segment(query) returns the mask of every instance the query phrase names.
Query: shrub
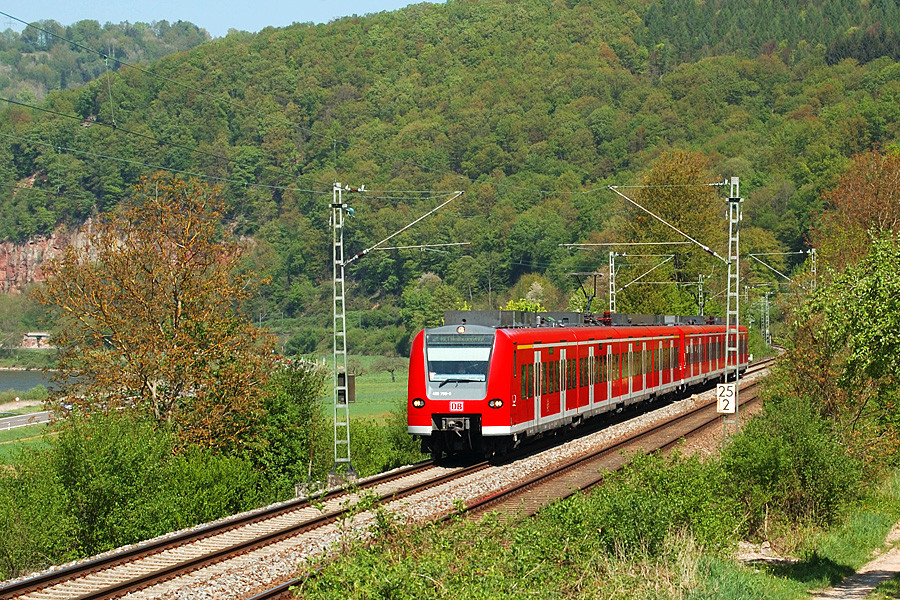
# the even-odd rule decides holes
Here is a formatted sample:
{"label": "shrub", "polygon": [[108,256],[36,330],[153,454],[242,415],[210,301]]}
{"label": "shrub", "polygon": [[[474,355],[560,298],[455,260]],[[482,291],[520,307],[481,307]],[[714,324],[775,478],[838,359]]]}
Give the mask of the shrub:
{"label": "shrub", "polygon": [[117,412],[109,414],[74,415],[59,427],[58,435],[47,436],[45,446],[19,454],[13,471],[0,474],[0,575],[10,576],[150,538],[177,529],[226,516],[258,506],[271,498],[271,491],[249,460],[191,447],[176,455],[174,436],[132,415]]}
{"label": "shrub", "polygon": [[316,448],[325,440],[331,441],[332,432],[322,409],[321,398],[326,374],[322,367],[300,360],[281,365],[273,374],[268,385],[268,394],[264,402],[266,414],[252,454],[252,461],[264,472],[270,486],[280,498],[292,494],[294,484],[309,479],[313,473],[321,476],[326,466],[331,467],[329,456]]}
{"label": "shrub", "polygon": [[644,550],[652,555],[661,551],[667,536],[674,532],[687,531],[702,546],[713,549],[727,547],[732,543],[737,516],[732,503],[722,492],[724,474],[717,461],[702,462],[696,457],[686,457],[676,454],[668,458],[656,456],[638,456],[620,471],[609,475],[602,487],[592,494],[593,507],[590,528],[597,531],[608,550]]}
{"label": "shrub", "polygon": [[32,469],[17,473],[0,469],[0,580],[19,576],[51,563],[61,563],[78,557],[77,526],[75,517],[69,509],[67,491],[47,462],[35,461]]}
{"label": "shrub", "polygon": [[371,421],[361,421],[353,426],[351,438],[351,460],[360,477],[375,474],[401,466],[417,462],[427,458],[420,451],[418,442],[409,435],[407,430],[405,398],[400,400],[385,424],[381,424]]}
{"label": "shrub", "polygon": [[861,470],[858,464],[848,456],[813,403],[799,397],[787,396],[770,399],[762,414],[751,420],[723,451],[722,460],[731,494],[740,501],[748,515],[747,532],[754,533],[765,527],[766,517],[793,519],[808,519],[821,524],[832,523],[841,506],[856,495],[861,485]]}

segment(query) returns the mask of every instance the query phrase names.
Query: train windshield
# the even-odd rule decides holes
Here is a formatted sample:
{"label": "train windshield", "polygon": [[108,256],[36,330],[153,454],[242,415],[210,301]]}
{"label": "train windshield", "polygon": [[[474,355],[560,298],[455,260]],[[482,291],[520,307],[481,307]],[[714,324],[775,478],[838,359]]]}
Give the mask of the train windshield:
{"label": "train windshield", "polygon": [[426,334],[426,352],[429,380],[444,382],[486,382],[489,365],[489,360],[494,337],[494,334]]}

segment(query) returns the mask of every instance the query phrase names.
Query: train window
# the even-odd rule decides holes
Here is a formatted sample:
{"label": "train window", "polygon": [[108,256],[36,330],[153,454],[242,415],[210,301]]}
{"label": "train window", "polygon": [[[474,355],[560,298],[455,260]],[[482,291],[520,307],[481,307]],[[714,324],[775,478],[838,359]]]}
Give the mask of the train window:
{"label": "train window", "polygon": [[589,375],[590,371],[589,367],[590,360],[586,357],[581,357],[579,365],[579,387],[585,387],[589,382]]}
{"label": "train window", "polygon": [[576,363],[575,359],[567,359],[567,364],[566,383],[565,388],[569,390],[575,389],[576,374],[575,363]]}
{"label": "train window", "polygon": [[542,362],[541,365],[541,383],[540,381],[541,393],[542,395],[546,395],[548,392],[548,383],[549,379],[548,375],[549,371],[548,372],[549,362]]}
{"label": "train window", "polygon": [[426,357],[430,381],[485,382],[487,377],[490,356],[494,338],[494,334],[427,334],[426,339]]}
{"label": "train window", "polygon": [[548,364],[549,374],[548,393],[554,393],[558,391],[559,379],[559,361],[554,361]]}
{"label": "train window", "polygon": [[528,369],[527,373],[528,383],[528,397],[534,397],[535,393],[534,376],[534,366],[532,362],[527,365]]}
{"label": "train window", "polygon": [[560,380],[562,376],[561,367],[561,361],[554,361],[551,366],[552,372],[551,393],[555,393],[559,392],[560,388]]}
{"label": "train window", "polygon": [[524,399],[529,397],[528,390],[528,386],[527,369],[528,365],[524,364],[521,367],[521,388],[520,397]]}

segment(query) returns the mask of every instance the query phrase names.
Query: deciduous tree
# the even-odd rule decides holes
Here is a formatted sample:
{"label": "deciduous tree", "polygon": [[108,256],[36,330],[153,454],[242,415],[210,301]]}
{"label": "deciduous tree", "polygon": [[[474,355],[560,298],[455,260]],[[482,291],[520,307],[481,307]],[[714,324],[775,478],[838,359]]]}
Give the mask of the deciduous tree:
{"label": "deciduous tree", "polygon": [[126,408],[149,412],[156,420],[175,425],[183,441],[213,447],[240,445],[262,411],[262,389],[270,364],[271,340],[248,322],[240,313],[240,303],[251,295],[255,274],[238,270],[242,247],[223,229],[219,191],[194,180],[183,180],[159,174],[143,179],[118,212],[101,215],[95,223],[86,225],[87,245],[68,247],[61,257],[46,266],[46,284],[37,291],[37,298],[56,313],[56,344],[60,347],[56,395],[69,398],[87,410]]}
{"label": "deciduous tree", "polygon": [[838,268],[857,262],[866,255],[869,242],[866,232],[872,227],[882,231],[898,231],[900,227],[900,153],[883,153],[875,151],[855,156],[848,171],[842,175],[836,187],[823,195],[829,210],[823,215],[820,229],[812,234],[813,242],[822,258]]}

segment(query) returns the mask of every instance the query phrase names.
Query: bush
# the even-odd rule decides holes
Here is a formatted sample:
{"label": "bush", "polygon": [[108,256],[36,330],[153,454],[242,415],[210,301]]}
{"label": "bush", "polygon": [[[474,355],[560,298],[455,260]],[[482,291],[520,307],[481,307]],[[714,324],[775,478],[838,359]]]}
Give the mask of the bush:
{"label": "bush", "polygon": [[269,486],[282,498],[292,494],[294,484],[307,480],[313,475],[321,478],[332,464],[330,449],[333,433],[323,411],[321,399],[326,373],[321,366],[301,360],[279,366],[268,382],[268,394],[264,403],[266,415],[253,450],[252,459],[255,465],[264,471]]}
{"label": "bush", "polygon": [[406,418],[406,398],[400,400],[385,424],[379,424],[372,421],[361,421],[353,425],[351,436],[351,459],[354,467],[360,476],[367,476],[423,460],[427,457],[420,452],[419,443],[408,434]]}
{"label": "bush", "polygon": [[832,523],[842,505],[856,496],[861,486],[862,472],[858,463],[847,455],[826,421],[820,415],[813,403],[799,397],[786,396],[769,400],[762,414],[751,420],[723,451],[722,460],[731,494],[742,504],[748,515],[747,530],[752,534],[765,527],[766,518],[805,519],[824,525]]}
{"label": "bush", "polygon": [[727,547],[733,542],[733,533],[738,517],[731,501],[722,492],[724,473],[716,461],[702,462],[696,457],[684,457],[676,454],[669,458],[639,455],[620,471],[607,476],[605,484],[592,494],[593,509],[589,529],[598,531],[601,539],[608,550],[645,551],[652,555],[662,551],[666,538],[673,532],[686,531],[702,546],[712,549]]}
{"label": "bush", "polygon": [[13,472],[0,474],[0,576],[7,577],[147,539],[177,529],[212,520],[256,507],[270,499],[272,493],[250,461],[193,448],[176,455],[174,436],[155,428],[153,423],[122,413],[88,415],[74,415],[59,427],[58,435],[47,436],[45,446],[19,454]]}
{"label": "bush", "polygon": [[31,469],[16,473],[0,469],[0,581],[22,575],[49,564],[65,562],[79,557],[76,519],[69,509],[67,491],[47,462],[34,461]]}

